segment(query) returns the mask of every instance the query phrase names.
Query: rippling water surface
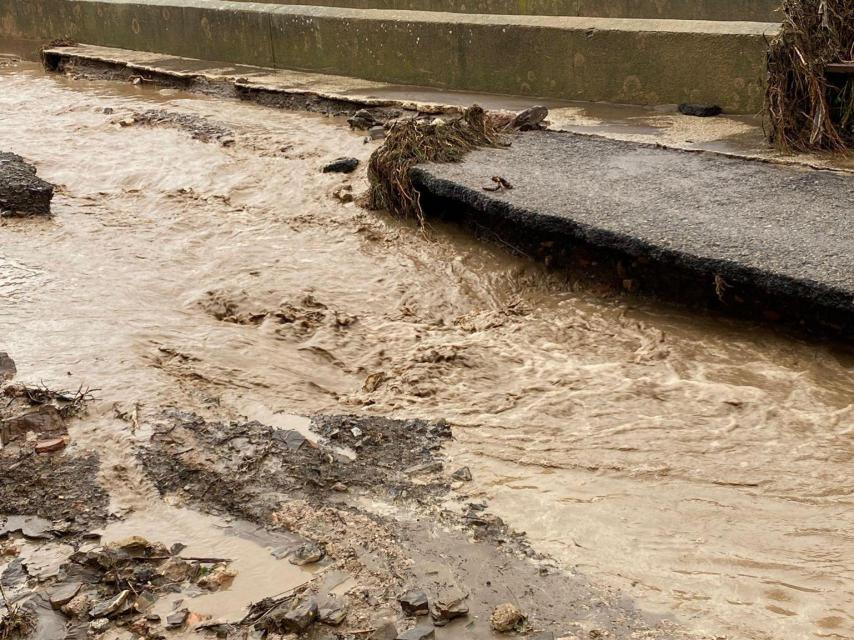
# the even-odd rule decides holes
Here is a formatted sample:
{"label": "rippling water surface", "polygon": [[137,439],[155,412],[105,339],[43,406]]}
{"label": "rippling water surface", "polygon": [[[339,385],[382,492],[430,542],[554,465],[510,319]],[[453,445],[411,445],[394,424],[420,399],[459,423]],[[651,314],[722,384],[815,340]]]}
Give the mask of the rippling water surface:
{"label": "rippling water surface", "polygon": [[[345,183],[364,189],[362,171],[350,178],[319,172],[321,164],[344,154],[366,159],[372,149],[338,120],[131,86],[46,77],[31,64],[0,69],[0,146],[35,161],[41,175],[59,186],[53,219],[0,221],[0,344],[16,358],[21,377],[69,387],[84,384],[99,388],[105,416],[113,404],[198,404],[229,415],[350,411],[447,418],[457,426],[451,457],[474,470],[473,493],[490,497],[493,510],[552,555],[603,583],[622,587],[648,610],[675,617],[693,632],[736,639],[854,638],[854,359],[830,345],[804,343],[743,324],[734,325],[643,302],[621,300],[477,242],[453,228],[438,227],[426,238],[417,229],[338,201],[331,193]],[[235,130],[234,146],[196,141],[177,128],[119,125],[130,113],[152,107],[204,116]]]}

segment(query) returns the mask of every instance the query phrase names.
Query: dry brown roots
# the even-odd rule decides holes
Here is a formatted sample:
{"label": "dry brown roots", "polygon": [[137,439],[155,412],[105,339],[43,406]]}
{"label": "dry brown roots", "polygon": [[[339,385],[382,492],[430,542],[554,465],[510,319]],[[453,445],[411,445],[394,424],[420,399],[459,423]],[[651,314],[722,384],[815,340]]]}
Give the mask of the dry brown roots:
{"label": "dry brown roots", "polygon": [[826,75],[825,66],[832,63],[854,62],[854,0],[783,0],[784,20],[781,31],[771,43],[768,60],[769,77],[765,105],[769,139],[782,151],[806,151],[821,150],[844,151],[854,146],[854,75]]}
{"label": "dry brown roots", "polygon": [[507,123],[492,122],[479,105],[473,105],[464,112],[463,117],[446,122],[434,123],[413,119],[397,122],[390,130],[384,144],[373,153],[370,159],[368,173],[371,187],[369,206],[375,209],[385,209],[398,216],[415,218],[424,225],[419,192],[411,185],[410,170],[414,165],[426,162],[457,162],[469,151],[479,147],[493,147],[501,145],[499,130]]}

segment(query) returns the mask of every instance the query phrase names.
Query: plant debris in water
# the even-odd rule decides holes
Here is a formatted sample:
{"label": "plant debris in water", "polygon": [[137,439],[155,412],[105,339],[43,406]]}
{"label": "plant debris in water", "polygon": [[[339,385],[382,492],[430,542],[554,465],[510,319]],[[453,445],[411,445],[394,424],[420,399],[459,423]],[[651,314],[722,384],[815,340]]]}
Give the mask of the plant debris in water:
{"label": "plant debris in water", "polygon": [[420,202],[420,194],[411,184],[410,171],[415,165],[426,162],[459,162],[467,152],[480,147],[493,147],[502,146],[499,123],[489,117],[478,104],[465,110],[462,117],[447,122],[441,119],[426,121],[415,119],[401,120],[394,124],[388,133],[385,143],[372,154],[369,163],[368,174],[371,186],[369,196],[369,206],[374,209],[385,209],[398,216],[416,218],[423,226],[423,214]]}
{"label": "plant debris in water", "polygon": [[826,65],[837,63],[851,63],[854,59],[854,0],[783,0],[784,21],[780,33],[771,43],[768,58],[769,74],[765,106],[769,139],[782,151],[799,151],[822,150],[844,151],[854,146],[854,75],[827,74]]}

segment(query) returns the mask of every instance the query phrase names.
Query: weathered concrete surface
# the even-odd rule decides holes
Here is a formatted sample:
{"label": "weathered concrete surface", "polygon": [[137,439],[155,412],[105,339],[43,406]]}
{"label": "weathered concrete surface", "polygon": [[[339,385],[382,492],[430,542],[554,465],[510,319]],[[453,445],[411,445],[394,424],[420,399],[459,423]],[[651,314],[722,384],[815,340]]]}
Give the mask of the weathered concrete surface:
{"label": "weathered concrete surface", "polygon": [[[777,22],[781,21],[780,0],[312,0],[312,5],[369,9],[434,11],[479,14],[570,16],[699,20]],[[259,0],[276,4],[304,4],[306,0]]]}
{"label": "weathered concrete surface", "polygon": [[0,152],[0,214],[25,215],[48,215],[53,194],[53,186],[47,182],[37,177],[35,168],[18,155],[6,152]]}
{"label": "weathered concrete surface", "polygon": [[[544,238],[597,247],[661,265],[665,279],[670,269],[695,274],[697,287],[704,287],[730,305],[742,304],[738,298],[763,293],[788,303],[834,314],[833,323],[854,321],[854,232],[851,225],[851,204],[854,200],[854,176],[719,156],[715,154],[687,152],[601,138],[549,132],[534,132],[515,136],[511,148],[473,151],[462,164],[424,165],[414,170],[414,180],[422,191],[473,212],[481,225],[499,224],[521,236],[533,228]],[[509,192],[489,193],[482,189],[497,174],[514,186]]]}
{"label": "weathered concrete surface", "polygon": [[66,38],[80,42],[246,64],[317,71],[384,81],[474,91],[636,104],[703,102],[719,104],[734,114],[758,112],[764,92],[765,38],[779,27],[771,23],[621,19],[533,16],[474,15],[433,12],[365,10],[205,0],[0,0],[0,36],[45,39]]}

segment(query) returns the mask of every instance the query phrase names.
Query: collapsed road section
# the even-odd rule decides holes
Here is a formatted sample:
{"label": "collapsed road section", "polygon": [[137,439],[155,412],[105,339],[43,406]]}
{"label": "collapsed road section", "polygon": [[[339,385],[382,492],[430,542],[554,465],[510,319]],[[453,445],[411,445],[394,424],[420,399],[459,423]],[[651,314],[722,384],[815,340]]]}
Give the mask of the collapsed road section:
{"label": "collapsed road section", "polygon": [[557,265],[578,265],[597,272],[629,292],[641,291],[684,301],[707,303],[721,310],[814,324],[849,336],[854,325],[854,257],[850,251],[853,238],[848,219],[854,188],[850,175],[774,164],[573,134],[542,131],[515,135],[509,148],[477,149],[459,163],[421,165],[413,169],[413,184],[423,193],[425,209],[463,217],[477,227],[497,232],[504,243]]}

